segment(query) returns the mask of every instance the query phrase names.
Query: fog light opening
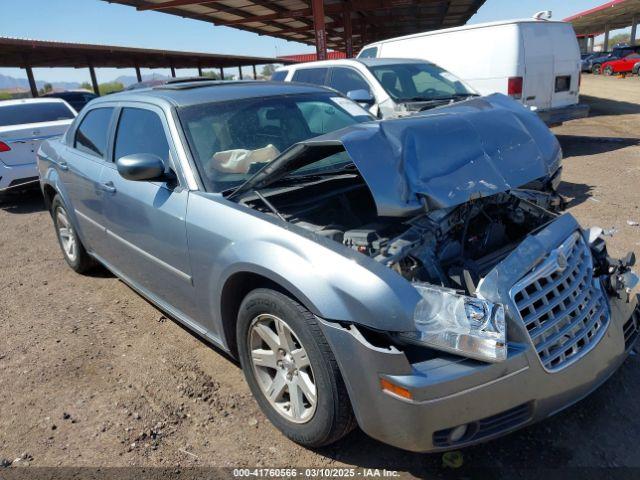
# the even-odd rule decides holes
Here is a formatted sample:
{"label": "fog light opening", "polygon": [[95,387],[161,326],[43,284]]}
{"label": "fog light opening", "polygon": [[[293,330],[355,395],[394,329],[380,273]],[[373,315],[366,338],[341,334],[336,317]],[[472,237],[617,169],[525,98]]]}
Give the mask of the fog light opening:
{"label": "fog light opening", "polygon": [[464,437],[467,432],[469,428],[469,424],[464,424],[456,427],[452,429],[448,436],[449,443],[455,443],[459,441]]}

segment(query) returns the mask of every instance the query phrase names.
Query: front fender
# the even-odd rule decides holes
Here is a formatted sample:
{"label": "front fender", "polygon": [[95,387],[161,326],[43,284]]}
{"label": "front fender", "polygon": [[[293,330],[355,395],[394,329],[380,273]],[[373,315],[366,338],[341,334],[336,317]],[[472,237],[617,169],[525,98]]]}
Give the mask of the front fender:
{"label": "front fender", "polygon": [[218,283],[219,289],[216,298],[220,299],[223,287],[228,279],[236,273],[247,272],[260,275],[271,280],[289,291],[313,313],[325,319],[345,321],[366,325],[380,330],[401,331],[411,330],[413,326],[413,312],[420,297],[409,283],[398,277],[399,281],[382,278],[366,267],[331,251],[322,252],[295,250],[279,243],[277,239],[264,239],[256,241],[232,244],[222,254],[223,261],[228,267],[220,277],[226,280]]}
{"label": "front fender", "polygon": [[220,332],[222,319],[221,306],[222,292],[227,281],[235,274],[244,272],[257,274],[276,283],[290,292],[312,312],[325,319],[358,323],[382,330],[404,331],[413,329],[413,313],[420,296],[410,283],[387,267],[336,242],[270,216],[199,191],[190,195],[187,218],[190,250],[194,280],[201,295],[209,293],[207,306],[214,323],[214,329]]}

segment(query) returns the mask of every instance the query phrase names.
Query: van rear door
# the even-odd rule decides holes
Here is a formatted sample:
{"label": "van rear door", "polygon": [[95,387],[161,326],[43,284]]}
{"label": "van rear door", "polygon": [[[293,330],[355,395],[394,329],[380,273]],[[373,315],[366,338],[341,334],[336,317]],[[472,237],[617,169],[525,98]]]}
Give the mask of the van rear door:
{"label": "van rear door", "polygon": [[526,105],[534,106],[541,110],[578,104],[580,65],[580,56],[578,44],[572,27],[568,23],[540,21],[520,24],[523,39],[525,66],[524,72],[523,99]]}

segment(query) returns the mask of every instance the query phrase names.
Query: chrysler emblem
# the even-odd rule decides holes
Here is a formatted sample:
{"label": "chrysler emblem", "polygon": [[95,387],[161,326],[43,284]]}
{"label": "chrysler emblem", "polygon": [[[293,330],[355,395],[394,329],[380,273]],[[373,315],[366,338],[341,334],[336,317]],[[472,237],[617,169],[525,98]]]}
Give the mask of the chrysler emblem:
{"label": "chrysler emblem", "polygon": [[566,268],[568,264],[567,259],[565,254],[561,252],[559,252],[557,256],[557,263],[558,269],[563,272]]}

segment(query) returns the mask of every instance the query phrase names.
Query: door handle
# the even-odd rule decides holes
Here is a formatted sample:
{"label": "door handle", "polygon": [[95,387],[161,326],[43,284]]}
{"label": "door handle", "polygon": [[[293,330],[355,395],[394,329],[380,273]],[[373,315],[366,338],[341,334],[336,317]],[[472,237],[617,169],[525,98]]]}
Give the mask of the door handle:
{"label": "door handle", "polygon": [[63,161],[59,162],[58,163],[58,167],[63,171],[68,171],[69,168],[67,162]]}
{"label": "door handle", "polygon": [[109,193],[114,193],[116,192],[116,188],[113,183],[114,182],[109,181],[101,184],[101,188],[105,191]]}

